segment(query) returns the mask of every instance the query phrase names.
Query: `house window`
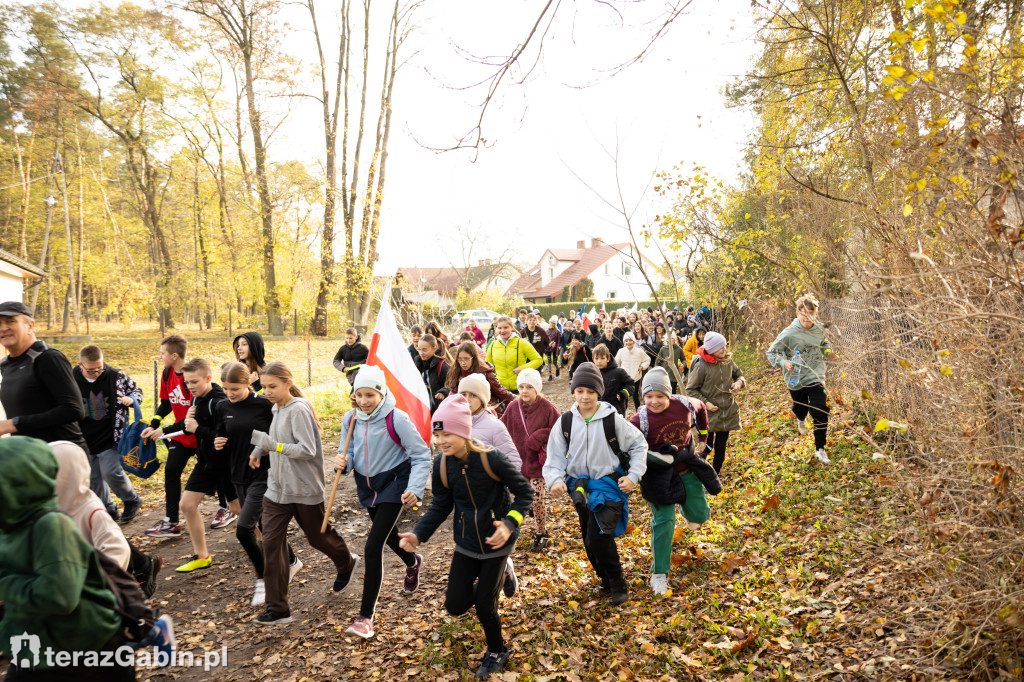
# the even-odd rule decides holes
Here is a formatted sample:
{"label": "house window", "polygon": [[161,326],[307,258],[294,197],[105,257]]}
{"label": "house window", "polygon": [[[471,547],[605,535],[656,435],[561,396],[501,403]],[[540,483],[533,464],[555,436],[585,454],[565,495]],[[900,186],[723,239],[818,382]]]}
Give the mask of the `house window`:
{"label": "house window", "polygon": [[632,269],[630,264],[626,262],[622,262],[621,266],[622,268],[622,275],[627,276],[631,276]]}
{"label": "house window", "polygon": [[548,277],[549,280],[554,278],[553,268],[549,268],[549,272]]}
{"label": "house window", "polygon": [[554,267],[556,264],[556,260],[554,256],[549,256],[549,257],[548,261],[550,266]]}
{"label": "house window", "polygon": [[609,299],[613,300],[617,298],[617,292],[613,291],[609,291],[608,294],[608,299]]}
{"label": "house window", "polygon": [[604,274],[609,274],[609,266],[610,265],[606,264],[604,266]]}

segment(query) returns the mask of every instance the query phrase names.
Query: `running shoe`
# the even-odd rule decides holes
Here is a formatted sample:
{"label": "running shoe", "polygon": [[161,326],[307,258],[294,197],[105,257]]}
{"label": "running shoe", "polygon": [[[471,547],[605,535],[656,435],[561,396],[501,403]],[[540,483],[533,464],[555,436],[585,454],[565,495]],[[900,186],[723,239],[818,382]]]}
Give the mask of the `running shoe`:
{"label": "running shoe", "polygon": [[269,609],[262,614],[254,619],[254,622],[259,625],[269,626],[274,625],[281,625],[291,623],[292,619],[290,615],[290,610],[282,613],[276,612]]}
{"label": "running shoe", "polygon": [[200,569],[207,569],[212,563],[212,555],[210,555],[205,558],[199,558],[198,555],[193,555],[191,559],[186,563],[176,568],[175,571],[182,573],[188,573]]}
{"label": "running shoe", "polygon": [[177,523],[171,523],[169,519],[165,518],[154,527],[146,531],[147,536],[157,538],[172,538],[181,536],[183,529],[181,525]]}
{"label": "running shoe", "polygon": [[218,511],[214,519],[211,523],[211,528],[215,529],[227,527],[239,518],[230,509],[221,507]]}
{"label": "running shoe", "polygon": [[346,633],[352,634],[365,639],[369,639],[373,637],[375,633],[372,620],[363,616],[359,616],[353,624],[346,629]]}
{"label": "running shoe", "polygon": [[420,583],[419,575],[422,566],[423,556],[419,554],[415,554],[415,561],[413,566],[406,568],[406,573],[403,586],[403,590],[405,594],[412,594],[418,587]]}

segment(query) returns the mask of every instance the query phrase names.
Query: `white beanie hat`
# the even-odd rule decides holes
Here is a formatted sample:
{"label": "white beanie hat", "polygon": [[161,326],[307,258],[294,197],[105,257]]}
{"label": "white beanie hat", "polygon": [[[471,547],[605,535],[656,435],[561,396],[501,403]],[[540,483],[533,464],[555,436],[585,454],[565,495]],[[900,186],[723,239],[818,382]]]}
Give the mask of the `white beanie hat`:
{"label": "white beanie hat", "polygon": [[629,331],[630,332],[626,332],[623,336],[623,342],[626,340],[631,340],[635,342],[636,342],[636,338],[633,332]]}
{"label": "white beanie hat", "polygon": [[519,372],[516,379],[516,385],[526,384],[532,386],[538,393],[542,393],[542,378],[539,372],[536,369],[528,368]]}
{"label": "white beanie hat", "polygon": [[725,348],[727,344],[726,338],[722,334],[715,332],[708,332],[704,338],[703,347],[707,353],[712,354]]}
{"label": "white beanie hat", "polygon": [[458,393],[468,392],[478,397],[485,407],[490,402],[491,392],[489,384],[484,375],[480,373],[474,373],[468,375],[461,379],[458,385]]}
{"label": "white beanie hat", "polygon": [[385,376],[382,370],[378,366],[364,365],[358,370],[352,389],[353,393],[360,388],[369,388],[379,392],[382,396],[388,393]]}

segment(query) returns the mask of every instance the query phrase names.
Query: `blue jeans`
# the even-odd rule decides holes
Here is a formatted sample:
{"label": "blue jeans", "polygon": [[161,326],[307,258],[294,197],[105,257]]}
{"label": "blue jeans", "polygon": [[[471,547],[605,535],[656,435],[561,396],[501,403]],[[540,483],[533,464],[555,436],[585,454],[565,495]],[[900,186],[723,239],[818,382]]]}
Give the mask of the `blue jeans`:
{"label": "blue jeans", "polygon": [[89,457],[91,466],[90,487],[99,498],[108,511],[115,511],[117,507],[111,496],[111,492],[125,503],[137,501],[141,499],[134,490],[131,482],[121,465],[121,457],[116,449],[109,449]]}

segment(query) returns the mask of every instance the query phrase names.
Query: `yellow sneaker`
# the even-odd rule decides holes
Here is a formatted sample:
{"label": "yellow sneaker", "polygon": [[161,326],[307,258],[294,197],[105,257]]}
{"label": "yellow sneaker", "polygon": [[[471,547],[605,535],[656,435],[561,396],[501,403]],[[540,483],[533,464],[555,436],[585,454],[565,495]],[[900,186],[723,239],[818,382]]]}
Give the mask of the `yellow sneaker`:
{"label": "yellow sneaker", "polygon": [[188,573],[198,569],[206,569],[212,564],[212,555],[208,556],[205,558],[200,558],[196,555],[193,555],[192,559],[188,562],[176,568],[176,572]]}

